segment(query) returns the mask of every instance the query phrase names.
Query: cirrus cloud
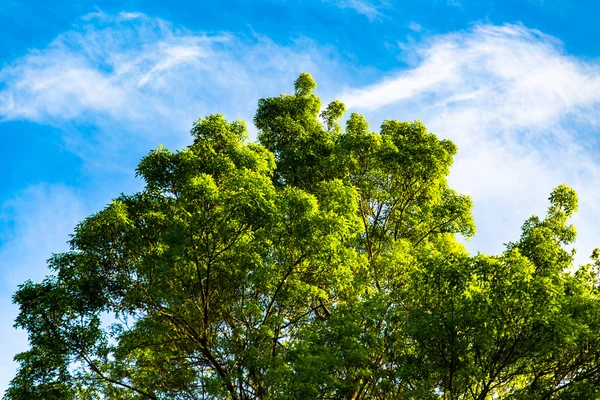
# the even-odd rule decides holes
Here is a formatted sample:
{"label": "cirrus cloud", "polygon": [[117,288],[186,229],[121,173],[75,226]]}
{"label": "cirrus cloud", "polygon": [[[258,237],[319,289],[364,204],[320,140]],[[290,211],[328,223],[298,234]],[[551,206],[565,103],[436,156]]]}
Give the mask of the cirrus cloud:
{"label": "cirrus cloud", "polygon": [[518,24],[501,26],[477,25],[470,30],[434,36],[412,46],[402,45],[410,67],[388,75],[373,85],[345,90],[339,95],[351,109],[362,111],[378,122],[387,117],[423,120],[431,130],[441,136],[453,139],[460,148],[450,179],[453,185],[461,191],[474,196],[475,214],[479,233],[469,246],[472,250],[501,251],[503,243],[516,239],[521,222],[532,214],[544,214],[547,197],[552,188],[564,182],[576,188],[580,195],[581,212],[575,220],[579,227],[580,261],[584,262],[593,247],[600,245],[596,233],[600,220],[600,187],[599,162],[595,154],[598,148],[600,128],[600,66],[597,62],[582,60],[566,54],[557,39]]}
{"label": "cirrus cloud", "polygon": [[[44,49],[34,50],[0,70],[0,120],[26,120],[62,127],[68,134],[71,148],[83,157],[93,152],[89,145],[99,143],[114,150],[121,146],[130,146],[124,136],[142,140],[146,150],[160,142],[179,147],[188,141],[186,133],[195,118],[213,113],[225,113],[226,117],[251,120],[258,97],[277,95],[283,89],[292,87],[293,80],[303,71],[311,71],[317,79],[334,87],[343,80],[349,68],[338,68],[340,62],[335,51],[300,36],[291,45],[282,46],[259,34],[209,33],[191,31],[158,18],[132,12],[108,15],[99,11],[85,16],[71,30],[60,35]],[[100,133],[92,138],[86,136],[76,126],[94,126]]]}

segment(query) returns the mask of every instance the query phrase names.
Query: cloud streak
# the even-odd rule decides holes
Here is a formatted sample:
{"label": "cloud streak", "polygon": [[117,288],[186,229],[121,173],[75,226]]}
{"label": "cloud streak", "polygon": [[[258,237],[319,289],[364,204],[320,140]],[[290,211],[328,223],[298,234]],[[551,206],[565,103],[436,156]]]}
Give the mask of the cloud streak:
{"label": "cloud streak", "polygon": [[452,184],[460,190],[473,196],[479,233],[469,248],[498,252],[504,243],[516,239],[521,222],[533,213],[543,214],[547,197],[552,188],[563,182],[573,185],[580,193],[581,213],[577,221],[580,228],[581,262],[588,255],[596,240],[595,230],[600,223],[600,179],[597,160],[590,149],[597,148],[600,128],[600,64],[565,55],[559,40],[519,25],[492,26],[479,24],[471,30],[435,36],[410,47],[404,46],[406,58],[411,66],[390,75],[370,86],[348,90],[339,95],[351,109],[364,112],[378,122],[385,117],[422,120],[438,135],[452,138],[459,146],[459,153],[451,177]]}
{"label": "cloud streak", "polygon": [[360,14],[364,15],[370,20],[375,20],[380,18],[384,16],[382,10],[389,7],[388,1],[383,0],[322,0],[334,4],[338,7],[344,9],[352,9],[356,12]]}
{"label": "cloud streak", "polygon": [[[163,20],[138,13],[123,13],[113,16],[99,12],[86,15],[73,30],[60,35],[44,49],[32,51],[0,71],[0,120],[26,120],[63,127],[72,123],[99,126],[102,133],[93,140],[116,148],[122,144],[122,132],[114,126],[122,127],[155,145],[160,141],[180,147],[188,138],[185,133],[196,118],[215,112],[226,113],[226,117],[251,119],[258,98],[277,94],[284,88],[291,88],[291,82],[304,70],[312,71],[321,80],[333,85],[343,79],[343,73],[336,77],[338,62],[334,53],[306,38],[299,38],[291,46],[281,46],[262,35],[209,34],[190,31]],[[76,130],[70,139],[76,143],[75,149],[83,145]],[[82,156],[89,152],[89,141],[85,141]]]}
{"label": "cloud streak", "polygon": [[416,48],[409,49],[417,62],[413,68],[368,88],[351,92],[346,95],[349,105],[367,109],[373,109],[418,96],[434,94],[440,106],[463,106],[467,104],[489,109],[487,120],[494,123],[501,122],[507,127],[538,126],[566,113],[598,102],[600,98],[600,78],[598,65],[585,63],[562,53],[559,44],[556,40],[537,31],[530,30],[520,25],[493,26],[479,25],[471,31],[445,35],[434,38]]}

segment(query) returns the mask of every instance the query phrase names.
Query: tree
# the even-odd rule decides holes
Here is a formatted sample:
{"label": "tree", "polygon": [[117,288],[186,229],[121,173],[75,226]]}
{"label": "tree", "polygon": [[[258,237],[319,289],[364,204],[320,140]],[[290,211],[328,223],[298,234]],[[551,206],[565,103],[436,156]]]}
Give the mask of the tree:
{"label": "tree", "polygon": [[350,114],[344,130],[339,122],[346,107],[336,100],[322,110],[311,75],[302,73],[295,84],[295,94],[260,100],[254,122],[259,130],[259,143],[248,143],[245,125],[215,114],[194,123],[192,145],[176,153],[160,147],[142,159],[136,172],[147,183],[143,192],[118,197],[107,208],[79,223],[70,241],[71,251],[53,255],[49,262],[52,273],[42,283],[25,282],[13,297],[21,309],[15,325],[28,331],[31,349],[14,357],[21,365],[5,396],[5,400],[38,399],[488,399],[597,398],[600,391],[600,348],[599,251],[594,252],[593,263],[575,269],[572,254],[564,248],[576,238],[568,219],[578,207],[575,193],[563,184],[552,192],[547,217],[526,220],[521,237],[498,256],[470,255],[455,237],[474,235],[470,198],[453,191],[445,181],[458,148],[451,141],[438,139],[419,122],[384,121],[379,132],[372,132],[362,115]]}

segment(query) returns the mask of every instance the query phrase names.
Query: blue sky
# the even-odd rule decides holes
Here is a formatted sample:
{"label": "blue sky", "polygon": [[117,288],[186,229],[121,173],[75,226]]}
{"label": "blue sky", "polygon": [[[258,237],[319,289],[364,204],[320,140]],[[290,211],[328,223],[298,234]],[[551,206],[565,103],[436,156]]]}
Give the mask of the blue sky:
{"label": "blue sky", "polygon": [[279,0],[194,2],[178,1],[4,1],[0,2],[0,167],[3,172],[0,192],[0,393],[14,374],[13,353],[26,349],[26,335],[11,328],[17,310],[10,302],[17,285],[27,279],[39,280],[47,273],[45,261],[54,252],[62,251],[75,224],[122,192],[131,192],[142,188],[133,171],[140,157],[159,144],[178,149],[190,142],[188,131],[195,119],[218,111],[231,119],[246,119],[254,136],[251,120],[258,98],[292,91],[293,81],[301,71],[312,72],[323,100],[342,99],[352,111],[364,113],[375,130],[383,119],[422,120],[430,130],[459,144],[459,154],[450,178],[452,186],[473,197],[478,234],[467,245],[471,251],[500,252],[503,244],[518,237],[520,224],[531,214],[543,214],[551,189],[564,181],[580,193],[580,212],[574,221],[579,229],[578,260],[584,263],[594,247],[600,245],[600,162],[598,141],[600,126],[600,27],[596,20],[600,7],[596,0],[424,0],[420,1],[342,0],[284,1]]}

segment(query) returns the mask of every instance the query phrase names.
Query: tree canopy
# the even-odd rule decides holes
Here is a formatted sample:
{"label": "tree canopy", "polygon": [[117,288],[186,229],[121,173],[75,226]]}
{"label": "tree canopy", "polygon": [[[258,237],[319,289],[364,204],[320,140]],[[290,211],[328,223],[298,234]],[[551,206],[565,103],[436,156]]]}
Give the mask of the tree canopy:
{"label": "tree canopy", "polygon": [[600,398],[600,252],[595,251],[590,264],[576,268],[569,246],[575,239],[575,229],[568,220],[577,209],[576,192],[562,184],[551,193],[547,215],[526,220],[520,237],[498,256],[470,255],[456,238],[473,236],[472,200],[449,187],[446,179],[458,149],[452,141],[436,137],[420,122],[384,121],[378,132],[371,131],[364,117],[353,112],[341,126],[345,106],[337,100],[322,108],[312,76],[303,72],[294,84],[295,93],[259,100],[254,122],[259,131],[257,143],[248,142],[245,123],[214,114],[196,121],[192,128],[193,144],[177,152],[159,146],[141,160],[136,172],[147,184],[142,192],[118,197],[103,210],[79,223],[70,241],[70,251],[52,256],[48,263],[52,273],[40,283],[25,282],[13,297],[21,309],[15,324],[29,333],[30,349],[15,356],[20,368],[5,394],[4,400],[131,399],[585,399]]}

